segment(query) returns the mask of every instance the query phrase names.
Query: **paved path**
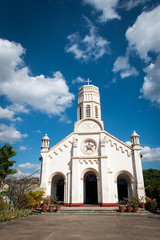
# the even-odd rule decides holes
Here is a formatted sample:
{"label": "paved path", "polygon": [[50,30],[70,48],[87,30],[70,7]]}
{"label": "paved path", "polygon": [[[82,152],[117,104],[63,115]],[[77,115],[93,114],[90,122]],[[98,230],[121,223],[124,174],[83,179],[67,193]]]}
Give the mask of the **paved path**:
{"label": "paved path", "polygon": [[160,215],[142,216],[94,216],[84,215],[80,216],[76,215],[59,215],[49,214],[45,213],[47,214],[33,215],[28,217],[15,220],[11,222],[0,223],[0,239],[3,240],[101,240],[105,239],[120,240],[160,240]]}

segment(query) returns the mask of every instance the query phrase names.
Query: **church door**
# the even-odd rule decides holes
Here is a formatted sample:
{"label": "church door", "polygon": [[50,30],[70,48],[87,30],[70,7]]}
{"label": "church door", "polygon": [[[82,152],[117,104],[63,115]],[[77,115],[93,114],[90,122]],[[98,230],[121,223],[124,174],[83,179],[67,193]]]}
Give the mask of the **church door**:
{"label": "church door", "polygon": [[118,198],[119,202],[121,200],[123,200],[123,198],[128,198],[128,185],[126,179],[122,178],[119,178],[118,181]]}
{"label": "church door", "polygon": [[85,179],[85,204],[96,204],[98,203],[97,190],[97,179],[95,175],[94,174],[90,174],[86,176]]}
{"label": "church door", "polygon": [[60,201],[64,201],[64,179],[60,179],[57,181],[56,196]]}

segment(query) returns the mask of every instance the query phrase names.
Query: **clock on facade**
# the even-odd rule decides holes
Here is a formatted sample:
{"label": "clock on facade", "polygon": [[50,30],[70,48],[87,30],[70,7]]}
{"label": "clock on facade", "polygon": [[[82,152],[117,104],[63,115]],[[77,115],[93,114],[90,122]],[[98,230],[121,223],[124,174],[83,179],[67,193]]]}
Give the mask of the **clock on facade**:
{"label": "clock on facade", "polygon": [[96,143],[92,140],[85,140],[82,144],[82,149],[84,153],[91,154],[95,152],[96,148]]}

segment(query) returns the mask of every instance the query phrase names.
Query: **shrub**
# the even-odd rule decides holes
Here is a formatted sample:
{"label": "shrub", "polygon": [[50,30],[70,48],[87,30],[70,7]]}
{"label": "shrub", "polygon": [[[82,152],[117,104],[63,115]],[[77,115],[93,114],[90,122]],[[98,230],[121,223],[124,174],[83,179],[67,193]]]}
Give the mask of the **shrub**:
{"label": "shrub", "polygon": [[33,207],[39,205],[37,204],[41,204],[39,203],[43,200],[44,190],[42,189],[38,189],[40,190],[31,191],[27,192],[28,199],[29,203],[29,206]]}
{"label": "shrub", "polygon": [[147,210],[148,208],[148,210],[152,208],[156,208],[157,207],[157,203],[155,199],[151,199],[147,197],[146,198],[146,202],[145,205]]}
{"label": "shrub", "polygon": [[7,209],[8,207],[7,203],[5,201],[4,197],[2,193],[0,193],[0,212]]}
{"label": "shrub", "polygon": [[0,222],[8,221],[21,217],[25,217],[32,214],[32,210],[30,209],[20,209],[20,210],[17,208],[12,209],[2,210],[0,213]]}
{"label": "shrub", "polygon": [[34,179],[33,179],[25,177],[24,178],[11,180],[8,183],[8,188],[5,193],[8,198],[9,198],[11,205],[12,206],[15,208],[23,209],[25,208],[32,207],[38,204],[41,200],[44,193],[44,192],[42,189],[34,191],[32,191],[33,183],[34,183]]}

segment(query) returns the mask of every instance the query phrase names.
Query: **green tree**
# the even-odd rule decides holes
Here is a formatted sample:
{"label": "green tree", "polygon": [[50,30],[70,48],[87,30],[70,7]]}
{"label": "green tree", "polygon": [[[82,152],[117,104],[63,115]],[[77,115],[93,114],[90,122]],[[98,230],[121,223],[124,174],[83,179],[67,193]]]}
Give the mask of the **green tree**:
{"label": "green tree", "polygon": [[151,169],[145,170],[143,170],[144,181],[146,194],[149,198],[154,199],[156,199],[159,207],[160,205],[160,170],[149,168]]}
{"label": "green tree", "polygon": [[5,183],[5,179],[6,179],[8,175],[14,174],[18,171],[15,169],[10,168],[13,166],[16,161],[12,160],[8,160],[12,157],[16,155],[16,151],[14,149],[13,151],[13,146],[6,144],[1,148],[0,149],[0,189],[4,190],[3,189],[3,187]]}

